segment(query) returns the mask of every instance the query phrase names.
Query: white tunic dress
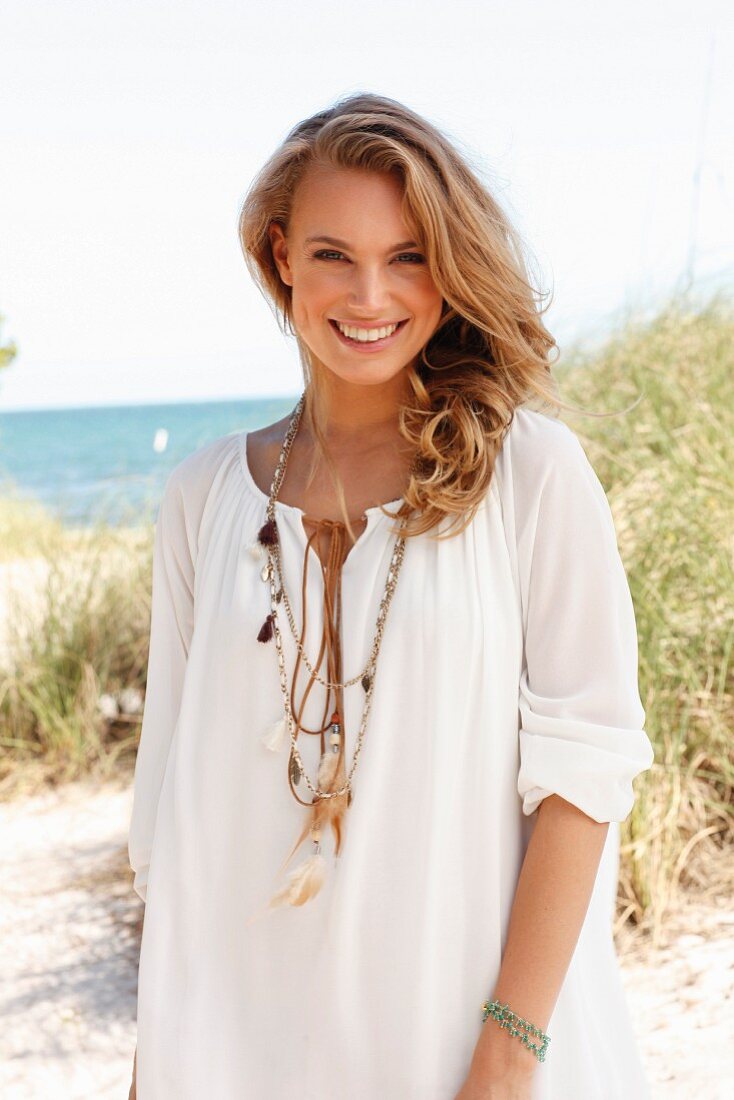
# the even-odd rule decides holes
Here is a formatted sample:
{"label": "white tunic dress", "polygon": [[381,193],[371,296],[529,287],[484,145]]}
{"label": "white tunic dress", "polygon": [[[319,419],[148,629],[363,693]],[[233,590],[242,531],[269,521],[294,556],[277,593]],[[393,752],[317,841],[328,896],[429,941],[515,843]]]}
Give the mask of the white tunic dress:
{"label": "white tunic dress", "polygon": [[[250,924],[288,873],[278,873],[309,812],[290,793],[287,776],[288,738],[276,754],[260,738],[283,714],[275,644],[256,641],[270,606],[269,588],[248,548],[266,518],[266,498],[248,468],[246,432],[228,434],[188,455],[167,478],[156,525],[148,686],[135,777],[128,849],[137,893],[147,902],[138,974],[138,1100],[455,1100],[483,1025],[481,1005],[493,995],[519,873],[541,799],[555,792],[599,822],[612,822],[591,903],[547,1031],[552,1042],[534,1077],[533,1100],[645,1100],[649,1093],[635,1037],[645,1023],[629,1019],[611,932],[618,868],[619,828],[635,802],[631,780],[654,760],[639,693],[634,611],[606,495],[576,435],[561,421],[520,407],[502,446],[490,488],[466,532],[439,543],[426,534],[410,540],[385,627],[370,714],[337,866],[330,830],[321,839],[328,870],[322,891],[302,908],[276,908]],[[346,680],[365,667],[394,540],[391,519],[374,508],[343,566],[343,673]],[[298,620],[305,533],[297,507],[276,503],[286,587]],[[309,571],[307,653],[315,661],[322,628],[322,577],[316,556]],[[365,693],[359,683],[344,692],[346,765],[349,769]],[[308,774],[315,783],[320,738],[301,736],[298,743]],[[315,685],[302,720],[310,729],[321,725],[324,689]],[[281,622],[289,684],[296,648],[283,614]],[[289,871],[312,851],[307,840],[289,863]]]}

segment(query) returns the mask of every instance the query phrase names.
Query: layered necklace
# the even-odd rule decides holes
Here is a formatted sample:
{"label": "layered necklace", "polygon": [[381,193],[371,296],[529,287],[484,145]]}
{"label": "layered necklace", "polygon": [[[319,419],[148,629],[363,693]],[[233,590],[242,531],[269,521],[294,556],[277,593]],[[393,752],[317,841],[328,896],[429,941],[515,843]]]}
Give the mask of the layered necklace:
{"label": "layered necklace", "polygon": [[[310,809],[304,827],[279,871],[283,870],[308,835],[314,845],[310,856],[289,874],[288,881],[270,898],[268,909],[284,905],[301,906],[318,894],[326,878],[326,862],[321,852],[322,831],[331,825],[335,840],[335,863],[341,852],[343,820],[353,798],[353,778],[357,768],[371,706],[377,665],[386,619],[405,553],[404,521],[400,523],[378,611],[373,641],[365,667],[351,678],[342,681],[341,652],[342,603],[341,594],[341,572],[347,540],[346,525],[338,521],[308,519],[316,528],[306,543],[302,589],[303,618],[300,636],[285,585],[275,505],[305,404],[305,391],[296,407],[285,436],[271,486],[266,511],[267,517],[250,549],[254,557],[265,560],[260,577],[269,584],[271,609],[258,634],[259,643],[275,641],[284,715],[265,732],[261,742],[272,751],[279,751],[288,731],[290,742],[287,779],[295,799]],[[324,530],[330,535],[329,552],[321,564],[323,577],[323,633],[317,662],[311,663],[305,649],[307,573],[311,544]],[[343,690],[356,684],[360,684],[364,693],[363,713],[350,766],[347,773],[345,755]],[[315,682],[327,689],[321,729],[307,730],[301,722],[307,698]],[[320,760],[316,783],[307,774],[297,743],[300,732],[320,735]],[[290,690],[287,683],[280,618],[282,608],[298,652]],[[301,660],[311,674],[299,707],[295,703],[295,687]],[[304,802],[296,789],[302,781],[314,797]],[[328,658],[326,679],[319,674],[325,652]]]}

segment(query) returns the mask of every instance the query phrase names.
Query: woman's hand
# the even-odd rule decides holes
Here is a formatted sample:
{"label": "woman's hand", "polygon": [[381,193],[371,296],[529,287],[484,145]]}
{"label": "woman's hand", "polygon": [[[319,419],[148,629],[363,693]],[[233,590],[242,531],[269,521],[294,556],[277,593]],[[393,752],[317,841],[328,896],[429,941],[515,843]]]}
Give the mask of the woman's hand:
{"label": "woman's hand", "polygon": [[532,1091],[531,1080],[526,1077],[514,1080],[487,1082],[481,1082],[474,1078],[470,1074],[454,1100],[532,1100]]}
{"label": "woman's hand", "polygon": [[452,1100],[532,1100],[532,1083],[539,1063],[532,1053],[501,1029],[482,1029],[475,1048],[467,1076],[459,1092]]}
{"label": "woman's hand", "polygon": [[136,1047],[134,1056],[133,1069],[132,1081],[130,1087],[129,1093],[128,1100],[136,1100],[136,1069],[137,1047]]}

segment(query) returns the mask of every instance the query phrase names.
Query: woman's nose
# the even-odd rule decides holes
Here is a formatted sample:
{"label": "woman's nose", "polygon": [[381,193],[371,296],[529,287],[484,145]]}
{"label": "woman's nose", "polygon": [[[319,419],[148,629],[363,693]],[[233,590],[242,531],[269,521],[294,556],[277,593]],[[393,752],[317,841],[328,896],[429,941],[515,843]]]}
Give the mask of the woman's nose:
{"label": "woman's nose", "polygon": [[388,298],[388,292],[386,272],[372,268],[364,268],[355,271],[350,300],[350,305],[370,313],[378,313],[383,309]]}

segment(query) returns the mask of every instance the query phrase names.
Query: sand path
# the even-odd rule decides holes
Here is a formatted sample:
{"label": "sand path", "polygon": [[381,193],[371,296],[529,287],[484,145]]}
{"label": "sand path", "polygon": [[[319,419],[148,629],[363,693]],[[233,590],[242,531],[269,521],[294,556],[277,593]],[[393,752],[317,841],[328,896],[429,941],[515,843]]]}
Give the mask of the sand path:
{"label": "sand path", "polygon": [[[0,804],[0,970],[4,979],[0,996],[0,1094],[7,1100],[127,1100],[135,1040],[136,974],[143,906],[132,890],[126,845],[132,798],[131,786],[78,784]],[[670,942],[652,958],[634,939],[624,939],[623,977],[655,1100],[729,1100],[734,1071],[729,1028],[734,1014],[734,912],[693,905],[670,921]]]}

